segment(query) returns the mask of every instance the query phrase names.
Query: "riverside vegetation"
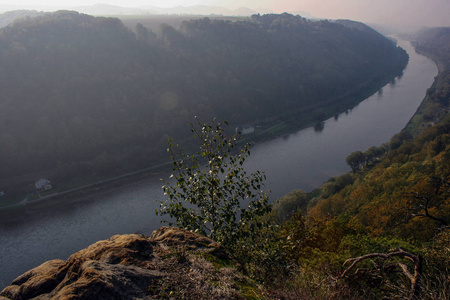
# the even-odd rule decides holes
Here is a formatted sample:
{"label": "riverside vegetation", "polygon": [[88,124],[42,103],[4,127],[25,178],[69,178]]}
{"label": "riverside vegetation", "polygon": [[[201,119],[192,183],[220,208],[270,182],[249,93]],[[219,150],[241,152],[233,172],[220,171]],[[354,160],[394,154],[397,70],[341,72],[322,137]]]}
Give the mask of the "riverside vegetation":
{"label": "riverside vegetation", "polygon": [[[202,142],[198,156],[174,156],[175,181],[164,186],[168,199],[161,204],[160,214],[169,214],[177,225],[215,238],[225,246],[231,257],[239,263],[242,272],[264,285],[267,299],[445,299],[449,297],[450,257],[448,246],[450,242],[450,116],[445,116],[439,123],[425,130],[414,139],[403,139],[400,144],[396,137],[382,147],[361,152],[361,163],[352,165],[353,172],[334,178],[313,192],[293,191],[278,201],[272,209],[268,206],[260,173],[246,175],[242,168],[240,155],[247,152],[247,148],[229,162],[227,147],[234,146],[233,139],[224,138],[219,125],[198,124],[200,133],[193,128]],[[200,168],[199,158],[205,159],[206,168]],[[250,209],[240,209],[247,200]]]}
{"label": "riverside vegetation", "polygon": [[448,76],[450,71],[450,28],[433,28],[416,35],[414,43],[417,50],[433,58],[439,66],[439,73],[417,113],[403,131],[396,135],[386,144],[349,155],[347,161],[354,171],[330,180],[312,193],[293,191],[278,201],[274,208],[275,219],[280,226],[279,241],[273,244],[282,249],[283,257],[291,263],[292,273],[280,283],[274,284],[277,288],[275,293],[289,299],[448,299],[450,295],[450,229],[450,118],[448,114],[450,106],[450,81]]}
{"label": "riverside vegetation", "polygon": [[165,162],[164,148],[168,137],[176,138],[190,148],[190,142],[183,139],[189,135],[185,125],[196,116],[206,119],[228,120],[233,127],[250,123],[267,128],[281,121],[291,129],[315,123],[350,108],[401,73],[408,60],[407,54],[394,43],[363,24],[349,21],[312,21],[288,14],[255,16],[235,21],[204,18],[183,22],[178,30],[164,23],[156,33],[140,24],[132,31],[117,18],[100,18],[67,11],[60,11],[15,20],[12,24],[0,29],[0,67],[8,72],[0,73],[0,116],[2,127],[0,135],[0,189],[6,193],[1,202],[21,201],[33,188],[34,181],[42,177],[51,180],[57,192]]}
{"label": "riverside vegetation", "polygon": [[[189,228],[221,241],[239,263],[242,271],[265,285],[269,292],[266,298],[303,299],[446,299],[450,296],[450,226],[450,119],[448,112],[450,105],[450,91],[447,76],[449,52],[437,50],[450,46],[450,32],[445,28],[430,31],[417,36],[416,45],[434,45],[423,52],[439,60],[440,72],[417,114],[403,131],[381,146],[349,154],[347,161],[353,172],[330,180],[312,193],[293,191],[278,201],[271,210],[267,205],[266,195],[262,192],[263,181],[260,173],[246,175],[242,167],[244,154],[250,154],[247,147],[236,157],[227,156],[235,145],[236,138],[225,138],[219,123],[199,124],[191,130],[201,141],[198,155],[188,156],[181,150],[177,156],[171,143],[169,150],[174,161],[175,181],[164,186],[168,199],[161,203],[160,213],[169,215],[176,220],[178,226]],[[251,208],[257,203],[260,210],[239,209],[247,197]],[[200,158],[205,159],[206,168],[200,168]],[[422,122],[417,121],[422,115]]]}
{"label": "riverside vegetation", "polygon": [[[382,147],[376,147],[352,156],[360,160],[349,159],[353,172],[330,180],[312,193],[293,191],[278,201],[270,213],[265,194],[259,192],[263,185],[261,174],[247,176],[241,167],[246,151],[234,158],[226,155],[236,140],[224,137],[220,125],[198,123],[199,129],[192,128],[201,141],[199,156],[187,156],[181,150],[181,161],[173,156],[176,181],[165,186],[168,198],[159,211],[174,216],[179,225],[215,237],[223,242],[222,247],[210,239],[187,231],[168,227],[155,231],[152,237],[133,235],[116,236],[106,241],[99,242],[63,261],[51,261],[19,277],[0,294],[7,299],[27,298],[39,295],[43,300],[55,297],[135,298],[156,297],[164,299],[219,299],[223,298],[268,299],[448,299],[450,271],[450,233],[448,225],[450,221],[450,117],[441,108],[448,110],[450,99],[448,84],[442,77],[449,65],[443,64],[432,91],[428,93],[420,111],[432,112],[433,118],[414,123]],[[262,210],[240,210],[242,203],[234,201],[246,196]],[[450,45],[450,35],[443,29],[435,33],[442,38],[435,45],[444,47]],[[226,174],[241,174],[236,181],[229,182]],[[225,206],[235,207],[232,213],[222,213]],[[199,168],[198,162],[203,156],[206,169]],[[239,221],[236,215],[240,213],[249,215]],[[170,144],[169,151],[174,155],[177,148]],[[447,57],[435,56],[442,63]],[[220,182],[230,184],[222,190]],[[190,180],[199,184],[187,184]]]}

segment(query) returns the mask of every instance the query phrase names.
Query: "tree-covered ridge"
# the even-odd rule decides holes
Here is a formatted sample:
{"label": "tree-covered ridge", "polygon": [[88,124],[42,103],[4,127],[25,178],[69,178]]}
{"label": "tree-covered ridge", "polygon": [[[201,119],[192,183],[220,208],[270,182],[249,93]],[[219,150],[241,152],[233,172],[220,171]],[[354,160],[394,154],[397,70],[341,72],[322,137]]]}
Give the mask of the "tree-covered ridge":
{"label": "tree-covered ridge", "polygon": [[[184,22],[181,26],[182,35],[164,34],[167,28],[163,28],[163,35],[169,43],[181,43],[186,46],[180,55],[193,63],[189,77],[198,78],[195,84],[206,85],[214,88],[206,89],[204,94],[211,102],[213,111],[222,111],[225,119],[243,121],[266,117],[272,114],[303,113],[318,107],[348,101],[345,97],[350,98],[349,91],[355,92],[355,89],[363,89],[393,70],[400,70],[406,59],[405,53],[394,47],[391,42],[365,25],[351,27],[326,21],[315,22],[287,14],[280,15],[254,15],[249,22],[236,22],[206,19]],[[194,66],[203,66],[207,68],[201,69]],[[216,66],[211,71],[210,66]],[[357,24],[349,21],[348,24]]]}
{"label": "tree-covered ridge", "polygon": [[[365,151],[357,151],[348,155],[347,162],[352,168],[353,172],[330,180],[318,189],[308,194],[301,191],[294,191],[282,198],[275,207],[284,222],[286,215],[292,216],[283,225],[285,255],[293,261],[298,270],[295,274],[290,293],[298,289],[305,291],[313,298],[342,299],[361,297],[367,299],[449,299],[450,251],[450,147],[450,117],[448,113],[449,94],[448,89],[449,52],[444,50],[450,45],[450,35],[448,29],[431,29],[428,37],[425,32],[416,42],[419,51],[433,58],[440,66],[440,72],[421,107],[409,126],[380,147],[372,147]],[[414,119],[429,115],[434,117],[423,122]]]}
{"label": "tree-covered ridge", "polygon": [[160,158],[168,137],[182,137],[186,132],[186,124],[194,117],[227,119],[232,125],[278,118],[300,122],[308,116],[320,119],[334,111],[346,109],[402,71],[407,59],[405,52],[368,27],[352,22],[315,22],[287,14],[256,16],[246,21],[235,22],[204,19],[184,22],[180,30],[162,24],[158,35],[139,24],[133,33],[116,18],[98,18],[67,11],[62,11],[33,18],[26,18],[0,30],[0,68],[5,71],[0,74],[0,117],[2,128],[0,136],[1,179],[49,169],[47,176],[62,182],[74,178],[117,174],[154,164]]}

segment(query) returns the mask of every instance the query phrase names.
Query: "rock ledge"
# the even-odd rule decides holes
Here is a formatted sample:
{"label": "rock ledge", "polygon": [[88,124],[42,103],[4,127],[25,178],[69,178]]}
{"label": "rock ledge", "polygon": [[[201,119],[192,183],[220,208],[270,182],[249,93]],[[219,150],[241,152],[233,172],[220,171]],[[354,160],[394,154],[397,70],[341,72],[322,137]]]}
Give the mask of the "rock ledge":
{"label": "rock ledge", "polygon": [[241,299],[246,297],[241,289],[250,290],[254,295],[260,293],[252,282],[238,272],[222,247],[211,239],[188,231],[172,227],[163,227],[153,232],[151,237],[133,234],[114,236],[107,240],[100,241],[74,254],[67,260],[55,260],[49,261],[21,275],[0,293],[0,300],[11,299],[178,299]]}

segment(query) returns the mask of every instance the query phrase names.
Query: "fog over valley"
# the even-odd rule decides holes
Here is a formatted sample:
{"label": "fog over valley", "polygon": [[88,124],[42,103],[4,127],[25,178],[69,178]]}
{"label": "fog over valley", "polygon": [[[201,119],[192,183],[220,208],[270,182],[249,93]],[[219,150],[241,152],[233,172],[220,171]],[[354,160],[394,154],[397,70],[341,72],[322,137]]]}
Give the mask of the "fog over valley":
{"label": "fog over valley", "polygon": [[[77,11],[102,15],[147,14],[208,14],[231,15],[250,15],[254,13],[278,13],[287,12],[308,17],[331,19],[349,19],[369,23],[380,24],[402,30],[413,30],[423,26],[433,27],[450,25],[450,0],[398,0],[394,1],[388,0],[344,0],[340,1],[330,0],[300,0],[296,1],[288,0],[167,0],[138,1],[111,0],[99,1],[94,0],[76,1],[55,1],[49,0],[37,1],[23,0],[19,1],[3,0],[0,3],[0,12],[17,9],[32,9],[50,11],[61,9],[72,9]],[[95,6],[94,10],[91,6]]]}

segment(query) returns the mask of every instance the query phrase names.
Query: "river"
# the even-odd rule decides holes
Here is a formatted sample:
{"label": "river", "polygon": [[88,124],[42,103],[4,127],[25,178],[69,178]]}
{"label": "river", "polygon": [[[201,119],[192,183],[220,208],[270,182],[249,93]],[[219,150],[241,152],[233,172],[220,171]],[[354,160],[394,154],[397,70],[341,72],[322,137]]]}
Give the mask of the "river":
{"label": "river", "polygon": [[[399,40],[399,45],[407,51],[410,56],[410,61],[402,77],[384,87],[382,91],[368,98],[347,112],[325,121],[322,131],[310,128],[253,146],[245,167],[249,170],[264,170],[267,176],[266,187],[272,191],[271,195],[273,200],[295,189],[312,190],[331,177],[348,172],[349,168],[345,163],[346,156],[356,150],[364,150],[373,145],[379,145],[387,141],[404,127],[417,109],[437,74],[437,66],[429,59],[416,53],[408,42]],[[163,199],[160,180],[162,174],[141,182],[99,195],[94,195],[78,202],[34,213],[14,222],[0,223],[0,290],[10,283],[18,275],[51,259],[66,259],[72,254],[99,240],[108,238],[115,234],[138,233],[149,234],[160,225],[161,218],[155,216],[156,200]]]}

